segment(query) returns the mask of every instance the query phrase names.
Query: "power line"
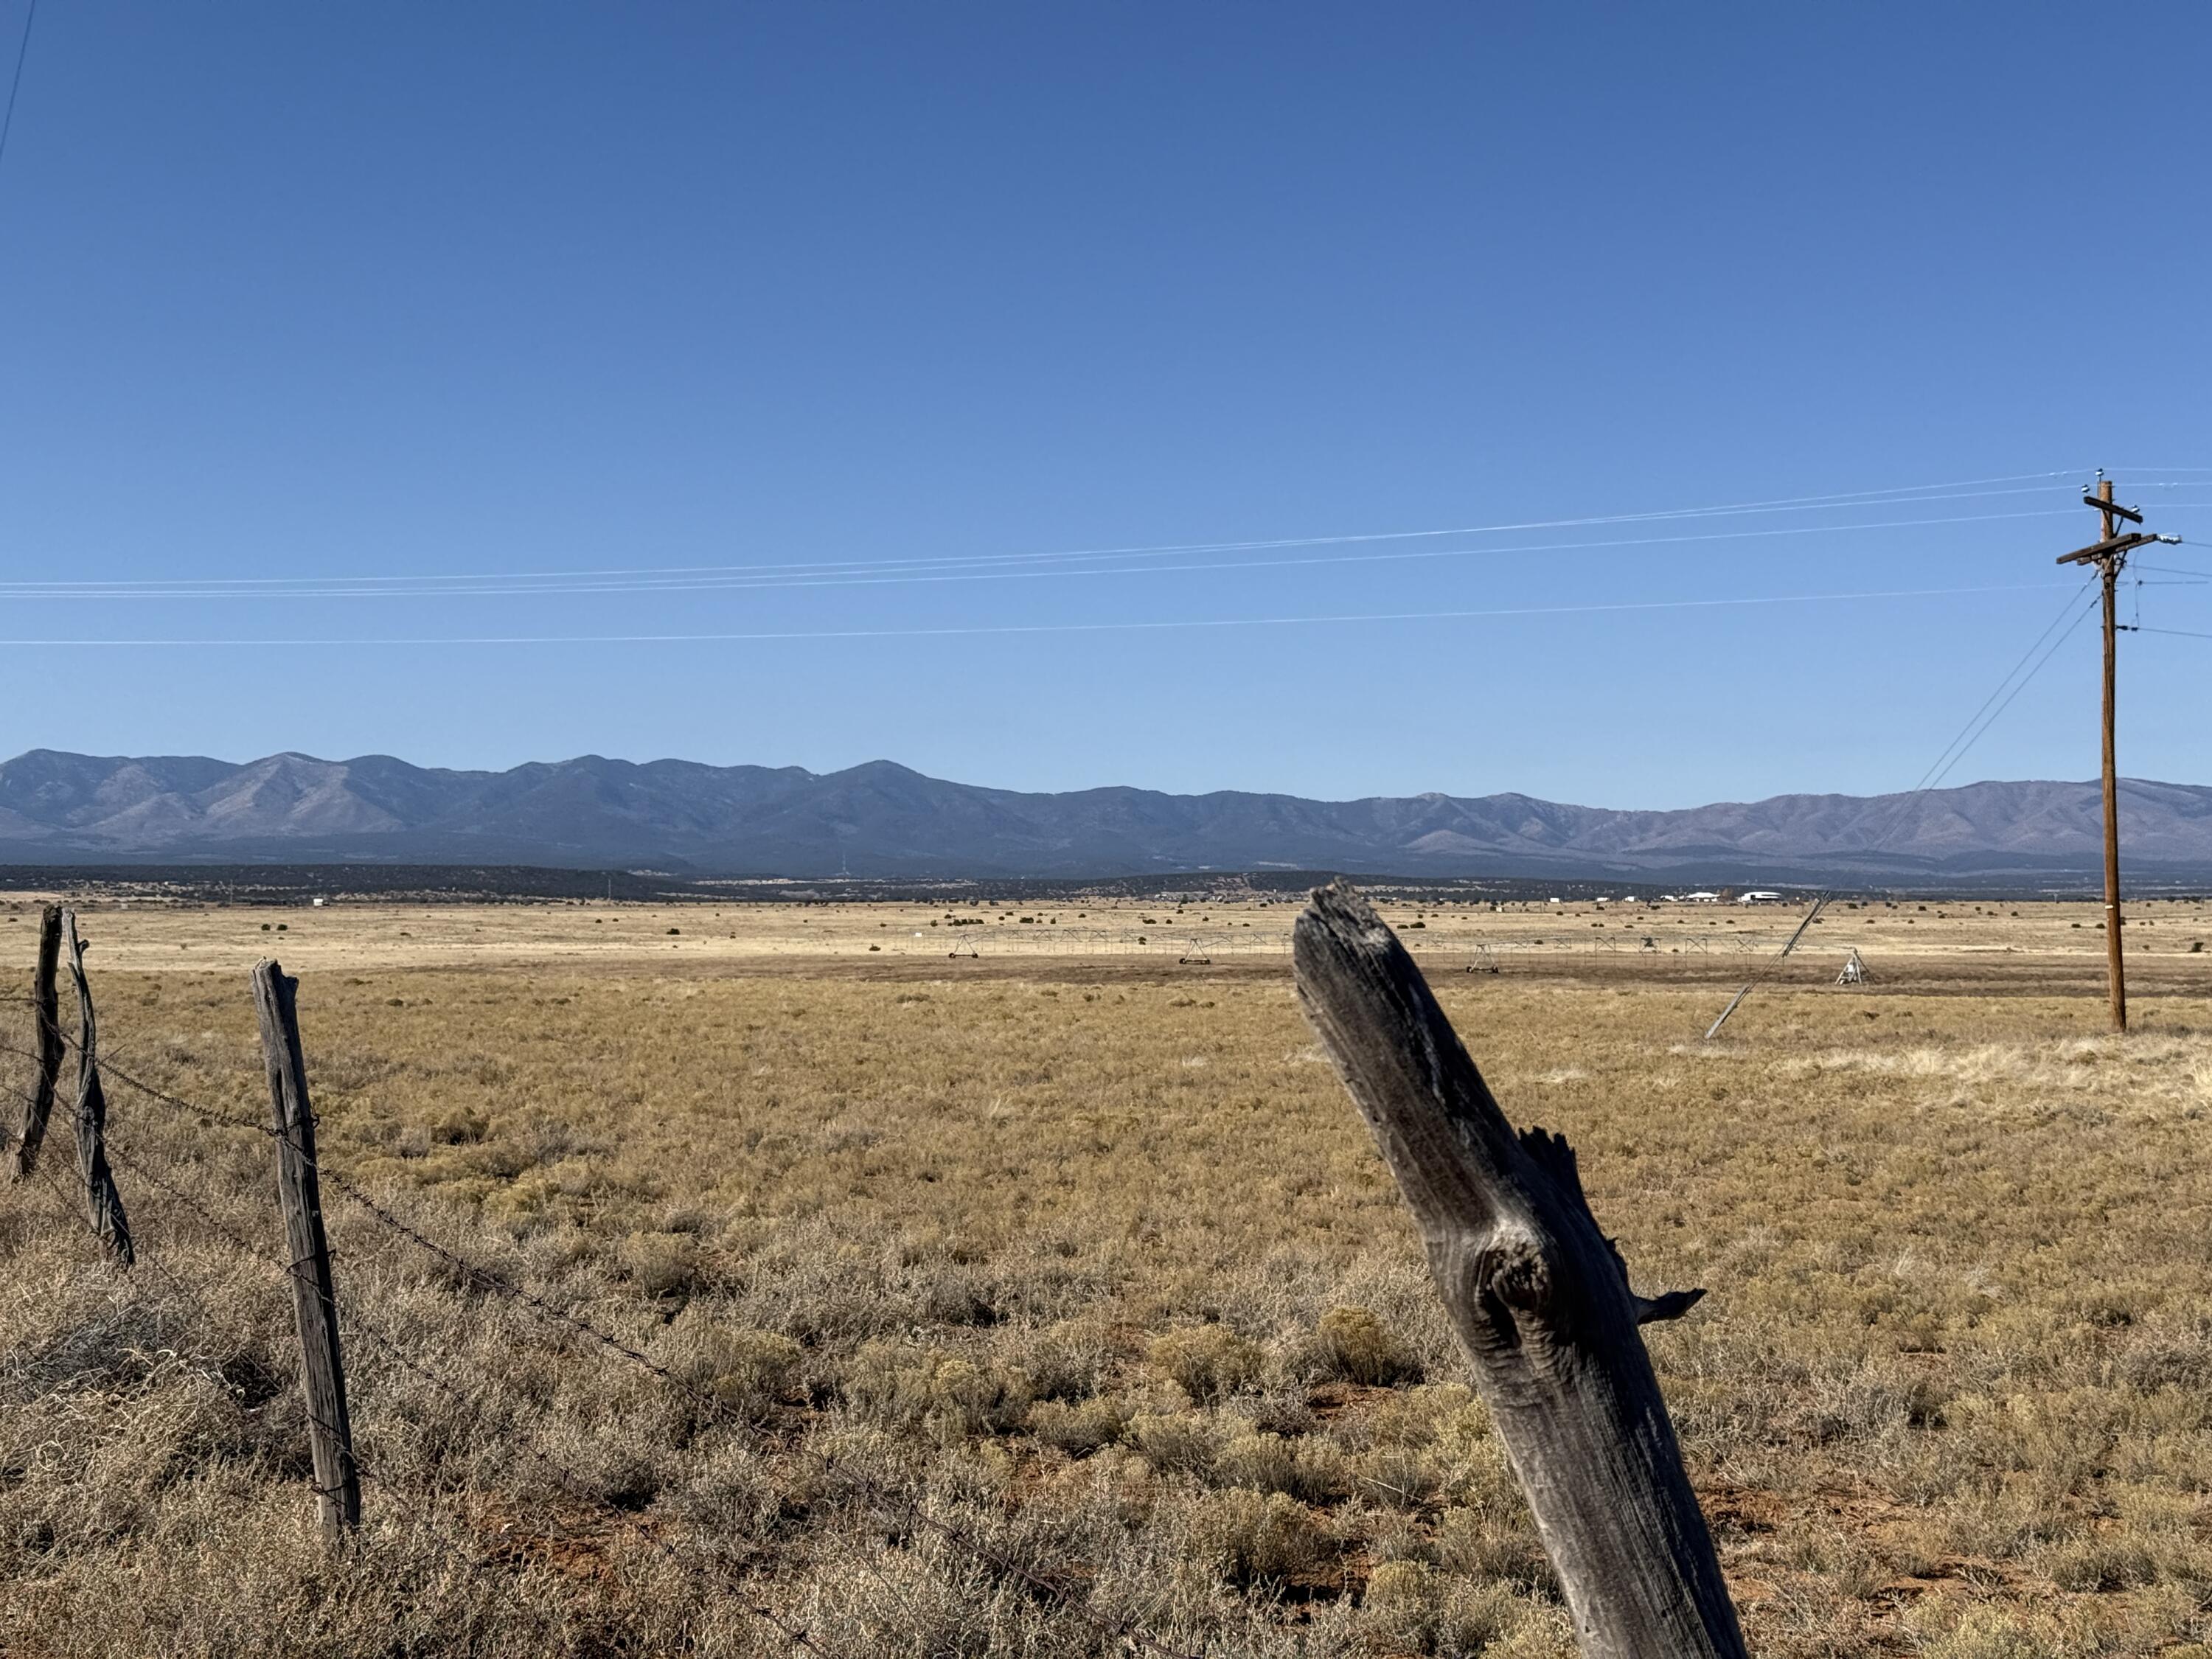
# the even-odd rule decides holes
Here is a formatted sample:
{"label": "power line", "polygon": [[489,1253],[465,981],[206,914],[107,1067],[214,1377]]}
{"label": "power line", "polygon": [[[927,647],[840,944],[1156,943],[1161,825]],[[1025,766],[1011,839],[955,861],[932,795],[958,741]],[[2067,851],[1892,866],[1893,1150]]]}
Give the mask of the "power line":
{"label": "power line", "polygon": [[2047,590],[2063,584],[2044,582],[1924,589],[1602,603],[1598,604],[1329,615],[934,627],[644,635],[324,638],[0,638],[0,647],[20,648],[249,648],[425,647],[558,645],[724,643],[1048,635],[1510,618],[1966,596]]}
{"label": "power line", "polygon": [[[1114,547],[1058,552],[680,567],[635,567],[588,570],[325,577],[161,578],[10,583],[4,591],[15,595],[191,589],[233,593],[246,589],[280,590],[419,585],[435,592],[464,582],[500,583],[732,574],[748,580],[814,572],[848,575],[955,568],[1246,551],[1480,535],[1785,511],[1842,510],[1855,507],[1902,506],[1982,495],[2038,493],[2045,484],[2021,489],[1966,489],[1966,486],[2067,477],[2063,471],[1764,501],[1435,529],[1328,536]],[[1842,527],[1888,528],[1888,524]]]}
{"label": "power line", "polygon": [[[2003,695],[2006,706],[2012,699],[2005,691],[2047,640],[2070,618],[2077,627],[2081,617],[2072,615],[2088,587],[2086,584],[2069,597],[2057,615],[1997,684],[1943,750],[1940,752],[1905,798],[1907,803],[1942,781],[1988,727],[1975,728],[1987,713],[1992,721],[2004,711],[2002,704],[1990,714],[1991,706]],[[2014,688],[2013,695],[2041,669],[2040,659]],[[1874,844],[1877,847],[1887,839],[1887,833]]]}
{"label": "power line", "polygon": [[[2045,628],[1923,775],[1920,781],[1897,804],[1884,830],[1860,853],[1863,858],[1877,854],[1903,825],[1906,811],[1914,800],[1940,785],[2089,614],[2087,607],[2077,608],[2083,594],[2093,592],[2097,585],[2089,582],[2070,595],[2057,617]],[[1799,941],[1832,894],[1831,888],[1816,892],[1812,907],[1790,938],[1733,997],[1704,1035],[1711,1040],[1746,998],[1772,975]],[[2072,625],[2051,638],[2071,615]],[[2021,671],[2031,658],[2037,658],[2023,676]],[[2050,641],[2039,659],[2035,653]]]}
{"label": "power line", "polygon": [[27,54],[27,48],[37,8],[37,0],[29,0],[19,45],[4,112],[0,114],[0,160],[3,160]]}
{"label": "power line", "polygon": [[109,590],[42,587],[22,590],[0,583],[0,598],[34,600],[76,600],[308,599],[555,596],[634,592],[751,592],[805,588],[1102,576],[1174,574],[1353,563],[1363,564],[1525,553],[1553,553],[1911,528],[2064,515],[2066,508],[1840,525],[1778,526],[1764,529],[1594,541],[1350,554],[1161,566],[871,574],[800,578],[717,577],[687,580],[646,579],[554,586],[488,585],[476,587],[354,588],[301,586],[245,593],[178,584],[156,588]]}
{"label": "power line", "polygon": [[2054,641],[2035,664],[2018,682],[1959,751],[1944,767],[1929,787],[1939,785],[2003,714],[2012,702],[2051,659],[2090,613],[2086,606],[2059,639]]}

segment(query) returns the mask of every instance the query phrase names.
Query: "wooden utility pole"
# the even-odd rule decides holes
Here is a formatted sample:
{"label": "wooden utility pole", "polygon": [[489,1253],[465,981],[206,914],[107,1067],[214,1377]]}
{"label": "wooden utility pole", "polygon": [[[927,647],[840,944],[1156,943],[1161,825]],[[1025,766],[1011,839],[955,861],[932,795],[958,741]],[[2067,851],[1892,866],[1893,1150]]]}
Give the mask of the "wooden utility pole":
{"label": "wooden utility pole", "polygon": [[2130,551],[2141,545],[2179,539],[2139,531],[2120,533],[2120,520],[2139,526],[2143,522],[2140,511],[2117,505],[2112,480],[2100,477],[2094,494],[2085,492],[2082,501],[2100,513],[2102,536],[2099,543],[2058,557],[2057,564],[2094,565],[2102,583],[2103,650],[2102,706],[2102,787],[2105,881],[2105,928],[2107,933],[2109,998],[2113,1030],[2124,1032],[2128,1025],[2125,991],[2119,880],[2116,746],[2117,585]]}
{"label": "wooden utility pole", "polygon": [[[2125,556],[2123,552],[2100,561],[2103,631],[2101,761],[2105,876],[2105,919],[2106,922],[2110,1010],[2115,1030],[2125,1032],[2127,1022],[2119,879],[2116,754],[2117,580]],[[2099,483],[2103,540],[2115,538],[2114,484],[2106,477]]]}
{"label": "wooden utility pole", "polygon": [[331,1259],[323,1224],[313,1121],[295,1011],[296,981],[283,975],[277,962],[264,959],[252,971],[253,991],[266,1066],[278,1153],[279,1194],[284,1218],[319,1512],[325,1530],[334,1534],[359,1524],[360,1495],[343,1373]]}

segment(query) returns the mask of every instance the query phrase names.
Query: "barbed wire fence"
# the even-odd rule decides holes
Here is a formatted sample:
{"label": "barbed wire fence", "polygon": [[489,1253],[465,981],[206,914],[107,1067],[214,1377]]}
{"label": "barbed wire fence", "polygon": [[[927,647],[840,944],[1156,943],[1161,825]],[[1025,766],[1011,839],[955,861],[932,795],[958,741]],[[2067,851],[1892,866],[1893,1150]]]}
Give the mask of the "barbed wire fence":
{"label": "barbed wire fence", "polygon": [[[318,1189],[336,1193],[359,1222],[390,1244],[435,1262],[453,1284],[521,1310],[542,1328],[646,1377],[717,1425],[750,1436],[759,1425],[746,1410],[654,1358],[641,1346],[437,1236],[448,1220],[402,1213],[403,1206],[326,1165],[317,1153],[302,1071],[295,1112],[289,1117],[282,1072],[300,1061],[295,1030],[289,1055],[262,1025],[272,1096],[272,1121],[264,1124],[153,1082],[99,1038],[73,913],[47,905],[32,994],[0,996],[0,1004],[30,1011],[33,1047],[0,1039],[0,1054],[33,1067],[33,1083],[5,1091],[17,1108],[11,1152],[16,1184],[38,1183],[118,1273],[152,1272],[190,1304],[221,1300],[220,1289],[164,1259],[163,1245],[180,1240],[179,1215],[260,1272],[294,1287],[301,1351],[289,1373],[270,1379],[276,1388],[298,1392],[314,1448],[333,1448],[342,1476],[333,1483],[325,1458],[308,1483],[328,1530],[343,1535],[360,1524],[357,1485],[348,1505],[342,1491],[346,1480],[380,1488],[395,1518],[420,1520],[422,1493],[356,1452],[346,1407],[342,1346],[362,1349],[473,1417],[493,1408],[514,1431],[500,1442],[599,1522],[686,1574],[713,1568],[718,1592],[790,1651],[828,1654],[822,1632],[761,1596],[754,1584],[713,1550],[684,1551],[655,1523],[592,1492],[515,1401],[492,1401],[497,1378],[465,1382],[336,1291]],[[1095,1607],[1079,1572],[1048,1572],[932,1509],[927,1497],[832,1451],[806,1443],[788,1449],[848,1504],[940,1540],[985,1574],[1085,1627],[1103,1652],[1199,1659],[1198,1653],[1161,1639],[1134,1615]],[[105,1085],[119,1086],[132,1102],[160,1108],[176,1133],[232,1138],[193,1148],[197,1153],[267,1142],[279,1164],[284,1238],[310,1247],[280,1256],[217,1206],[216,1190],[234,1210],[252,1203],[234,1183],[197,1191],[161,1170],[152,1137],[117,1144]],[[60,1069],[72,1053],[79,1073],[70,1112],[77,1130],[76,1191],[43,1153],[51,1115],[61,1099]],[[80,1030],[73,1036],[58,1018],[58,955],[46,940],[68,938]],[[855,1539],[831,1529],[829,1542],[899,1603],[908,1600]],[[417,1525],[415,1529],[472,1573],[497,1559],[488,1547],[471,1557],[451,1529]],[[126,1220],[121,1186],[159,1199],[152,1235]],[[318,1407],[317,1366],[327,1366],[337,1408]],[[328,1313],[331,1335],[319,1350],[309,1308]],[[274,962],[263,963],[256,977],[289,985]],[[305,1212],[296,1205],[295,1174],[307,1177]]]}

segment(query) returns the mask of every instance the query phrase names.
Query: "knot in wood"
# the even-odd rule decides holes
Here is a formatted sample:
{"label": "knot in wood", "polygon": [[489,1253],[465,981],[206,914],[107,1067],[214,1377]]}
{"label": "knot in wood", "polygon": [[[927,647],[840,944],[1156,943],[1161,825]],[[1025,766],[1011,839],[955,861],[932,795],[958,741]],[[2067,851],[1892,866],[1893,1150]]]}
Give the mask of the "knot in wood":
{"label": "knot in wood", "polygon": [[1540,1313],[1548,1308],[1553,1299],[1553,1284],[1551,1268],[1534,1241],[1522,1235],[1494,1240],[1483,1247],[1474,1264],[1474,1279],[1480,1293],[1522,1314]]}

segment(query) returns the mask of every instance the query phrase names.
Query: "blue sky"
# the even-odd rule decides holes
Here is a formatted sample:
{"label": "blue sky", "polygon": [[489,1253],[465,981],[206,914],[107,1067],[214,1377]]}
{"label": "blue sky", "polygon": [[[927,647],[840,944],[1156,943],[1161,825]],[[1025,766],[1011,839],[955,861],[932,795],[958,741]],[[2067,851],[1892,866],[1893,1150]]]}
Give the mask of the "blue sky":
{"label": "blue sky", "polygon": [[[875,757],[1006,787],[1259,787],[1322,795],[1509,790],[1622,807],[1911,786],[2062,606],[2053,556],[2094,538],[2079,485],[2103,465],[2161,529],[2212,541],[2205,9],[1636,7],[1159,5],[48,4],[37,18],[0,179],[0,638],[259,642],[10,646],[0,747],[253,756],[280,749],[483,767],[586,752],[835,768]],[[2086,776],[2096,768],[2094,634],[2073,633],[1951,777]],[[2125,637],[2121,765],[2132,775],[2212,781],[2203,687],[2212,639]],[[1862,493],[1856,505],[1395,540],[1332,539]],[[2169,576],[2126,599],[2149,623],[2212,633],[2212,591]],[[1587,608],[1873,592],[1918,597],[1644,610]],[[1213,550],[1025,562],[1021,556],[1172,545]],[[0,0],[0,64],[10,60],[24,0]],[[2212,571],[2188,546],[2158,563]]]}

